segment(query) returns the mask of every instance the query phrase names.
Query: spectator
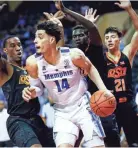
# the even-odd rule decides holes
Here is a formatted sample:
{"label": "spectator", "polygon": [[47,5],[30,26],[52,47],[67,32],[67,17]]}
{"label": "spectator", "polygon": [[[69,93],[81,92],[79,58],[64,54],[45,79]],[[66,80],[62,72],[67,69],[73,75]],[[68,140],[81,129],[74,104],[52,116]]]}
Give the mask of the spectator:
{"label": "spectator", "polygon": [[2,99],[0,99],[0,120],[1,118],[0,123],[0,147],[12,147],[13,145],[9,137],[7,130],[6,123],[7,119],[9,116],[8,112],[7,114],[7,109],[5,107],[4,100]]}

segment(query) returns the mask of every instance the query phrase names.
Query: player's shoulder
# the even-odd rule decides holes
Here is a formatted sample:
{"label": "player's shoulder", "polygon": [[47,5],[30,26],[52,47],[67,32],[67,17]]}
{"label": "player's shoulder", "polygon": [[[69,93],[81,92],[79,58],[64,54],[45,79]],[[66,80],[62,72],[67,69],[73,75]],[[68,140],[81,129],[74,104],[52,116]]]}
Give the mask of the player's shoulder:
{"label": "player's shoulder", "polygon": [[70,52],[76,52],[84,54],[82,50],[78,48],[70,48]]}
{"label": "player's shoulder", "polygon": [[35,55],[32,55],[28,57],[26,61],[26,67],[31,68],[36,68],[37,66],[37,61],[35,57]]}
{"label": "player's shoulder", "polygon": [[70,48],[70,55],[73,60],[74,58],[77,59],[82,57],[83,56],[84,56],[83,50],[82,52],[79,48]]}

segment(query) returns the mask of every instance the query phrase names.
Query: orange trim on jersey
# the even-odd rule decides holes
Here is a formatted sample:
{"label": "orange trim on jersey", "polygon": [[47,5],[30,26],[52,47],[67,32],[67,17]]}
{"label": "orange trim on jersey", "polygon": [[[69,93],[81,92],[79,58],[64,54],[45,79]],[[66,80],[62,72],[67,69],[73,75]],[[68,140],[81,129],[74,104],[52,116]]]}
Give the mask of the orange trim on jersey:
{"label": "orange trim on jersey", "polygon": [[106,56],[109,60],[115,64],[118,64],[119,60],[120,62],[121,54],[120,55],[120,56],[117,62],[113,59],[110,57],[109,58],[108,52],[106,52]]}
{"label": "orange trim on jersey", "polygon": [[122,103],[127,102],[127,98],[125,97],[121,98],[119,98],[119,103]]}

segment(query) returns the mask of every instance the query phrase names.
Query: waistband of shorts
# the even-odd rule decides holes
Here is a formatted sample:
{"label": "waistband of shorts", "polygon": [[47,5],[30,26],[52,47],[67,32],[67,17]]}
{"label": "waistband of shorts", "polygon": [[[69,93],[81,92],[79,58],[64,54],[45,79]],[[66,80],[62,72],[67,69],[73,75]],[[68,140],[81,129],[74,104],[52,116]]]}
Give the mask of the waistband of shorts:
{"label": "waistband of shorts", "polygon": [[[79,105],[81,103],[83,99],[78,99],[70,103],[63,105],[54,103],[56,104],[52,105],[57,108],[62,108],[62,109],[68,106],[71,106],[77,103],[78,101]],[[85,96],[86,96],[89,101],[90,94],[87,90],[81,97],[81,98]]]}

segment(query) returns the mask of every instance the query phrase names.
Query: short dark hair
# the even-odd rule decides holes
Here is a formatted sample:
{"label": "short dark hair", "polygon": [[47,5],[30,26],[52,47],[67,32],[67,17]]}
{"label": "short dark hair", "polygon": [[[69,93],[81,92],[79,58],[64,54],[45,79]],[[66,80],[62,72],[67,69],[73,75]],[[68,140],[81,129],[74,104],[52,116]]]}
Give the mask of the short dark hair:
{"label": "short dark hair", "polygon": [[118,37],[121,38],[122,37],[122,33],[117,27],[111,26],[109,27],[108,27],[105,31],[104,35],[110,32],[114,32],[117,33]]}
{"label": "short dark hair", "polygon": [[3,42],[2,47],[5,48],[6,48],[7,40],[18,36],[13,35],[9,35],[3,39]]}
{"label": "short dark hair", "polygon": [[72,31],[79,29],[85,30],[84,31],[84,33],[88,35],[88,29],[87,29],[82,25],[76,25],[76,26],[72,28]]}
{"label": "short dark hair", "polygon": [[49,35],[54,36],[56,38],[56,42],[58,42],[61,38],[61,32],[59,27],[57,23],[56,25],[53,21],[47,21],[43,22],[37,25],[37,30],[42,30],[40,29],[45,30],[45,32]]}

